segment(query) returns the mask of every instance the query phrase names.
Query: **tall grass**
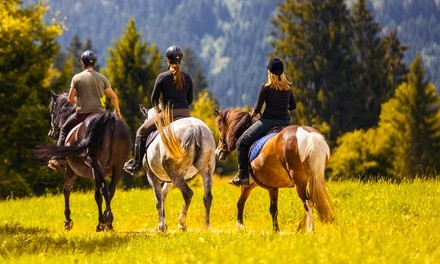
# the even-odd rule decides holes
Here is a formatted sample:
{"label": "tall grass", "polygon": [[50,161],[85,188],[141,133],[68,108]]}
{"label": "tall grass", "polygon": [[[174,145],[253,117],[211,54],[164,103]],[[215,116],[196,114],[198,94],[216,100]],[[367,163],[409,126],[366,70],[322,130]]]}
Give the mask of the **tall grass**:
{"label": "tall grass", "polygon": [[96,233],[97,215],[93,193],[73,193],[71,197],[72,218],[75,226],[68,232],[63,230],[63,195],[57,195],[0,202],[0,263],[438,263],[440,259],[440,235],[438,230],[440,222],[440,181],[431,180],[397,184],[388,183],[332,182],[328,184],[335,203],[336,221],[331,226],[316,222],[314,234],[302,234],[294,232],[304,211],[294,189],[281,189],[279,201],[279,215],[280,233],[272,233],[268,192],[260,188],[254,190],[245,207],[245,230],[240,230],[235,226],[236,216],[236,203],[240,189],[227,184],[226,179],[215,179],[213,190],[214,199],[212,209],[210,230],[204,229],[203,188],[198,186],[193,187],[194,195],[187,219],[187,232],[180,232],[177,227],[177,217],[183,201],[180,192],[176,189],[171,190],[166,202],[168,231],[164,233],[155,231],[158,221],[152,190],[117,190],[112,206],[114,214],[114,232]]}

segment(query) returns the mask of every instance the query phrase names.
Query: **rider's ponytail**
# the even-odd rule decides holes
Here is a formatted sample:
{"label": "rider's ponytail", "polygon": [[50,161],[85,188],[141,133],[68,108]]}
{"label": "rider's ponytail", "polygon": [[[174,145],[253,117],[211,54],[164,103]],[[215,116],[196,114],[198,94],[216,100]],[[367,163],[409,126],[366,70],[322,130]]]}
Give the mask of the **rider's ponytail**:
{"label": "rider's ponytail", "polygon": [[173,74],[174,84],[175,84],[177,89],[181,89],[184,87],[185,83],[185,81],[183,75],[180,70],[180,64],[178,63],[174,63],[170,65],[170,70],[171,70]]}

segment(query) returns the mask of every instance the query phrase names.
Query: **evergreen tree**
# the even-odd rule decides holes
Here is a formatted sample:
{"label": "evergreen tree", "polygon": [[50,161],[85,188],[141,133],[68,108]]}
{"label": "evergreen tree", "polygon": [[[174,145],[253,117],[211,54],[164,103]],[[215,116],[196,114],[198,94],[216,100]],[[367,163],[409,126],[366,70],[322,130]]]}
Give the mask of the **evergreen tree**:
{"label": "evergreen tree", "polygon": [[393,98],[383,105],[380,119],[379,128],[383,130],[383,134],[388,136],[393,148],[393,171],[399,177],[407,177],[411,178],[423,173],[432,172],[431,170],[437,170],[440,166],[440,99],[436,92],[433,84],[425,80],[425,70],[422,65],[421,57],[417,56],[410,69],[407,82],[401,84],[397,89]]}
{"label": "evergreen tree", "polygon": [[354,83],[352,79],[354,58],[351,52],[351,43],[352,31],[347,8],[343,0],[305,0],[301,1],[295,0],[287,0],[279,6],[277,16],[271,21],[277,30],[272,33],[274,39],[272,43],[274,50],[273,55],[283,59],[287,67],[286,74],[292,78],[295,94],[297,101],[296,122],[302,124],[311,124],[318,125],[324,123],[330,124],[331,129],[331,139],[335,139],[339,132],[347,131],[357,126],[353,115],[352,106],[356,101],[355,95],[351,90]]}
{"label": "evergreen tree", "polygon": [[203,91],[207,91],[208,89],[208,83],[206,79],[204,71],[199,62],[197,58],[194,54],[190,48],[184,48],[183,53],[184,51],[184,58],[182,61],[182,70],[187,73],[191,76],[193,82],[194,92],[194,97],[196,100],[199,96],[199,93]]}
{"label": "evergreen tree", "polygon": [[107,59],[107,68],[102,72],[108,77],[111,84],[119,97],[122,114],[127,124],[132,132],[133,135],[143,120],[139,111],[139,104],[143,104],[146,107],[151,107],[150,97],[154,84],[156,76],[160,73],[161,68],[161,56],[154,44],[150,46],[148,42],[143,41],[141,35],[137,30],[133,19],[131,18],[124,33],[113,45],[109,50],[109,56]]}
{"label": "evergreen tree", "polygon": [[[47,105],[49,94],[44,86],[50,77],[49,68],[53,65],[54,57],[58,49],[55,39],[61,32],[60,26],[53,24],[47,25],[42,21],[46,10],[42,4],[33,5],[25,9],[21,9],[19,0],[0,1],[0,11],[2,18],[0,25],[0,113],[0,153],[0,192],[2,196],[6,195],[8,182],[12,184],[18,184],[26,182],[27,186],[23,186],[15,195],[28,195],[27,191],[36,174],[40,169],[41,164],[37,163],[31,154],[32,147],[38,142],[42,142],[47,139],[48,121]],[[12,187],[17,191],[17,186]]]}

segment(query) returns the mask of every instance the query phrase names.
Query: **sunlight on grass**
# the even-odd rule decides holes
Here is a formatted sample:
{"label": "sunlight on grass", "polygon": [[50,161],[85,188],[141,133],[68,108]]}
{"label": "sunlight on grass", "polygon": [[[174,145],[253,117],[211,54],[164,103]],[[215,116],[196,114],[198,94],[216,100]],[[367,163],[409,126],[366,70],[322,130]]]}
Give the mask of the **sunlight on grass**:
{"label": "sunlight on grass", "polygon": [[236,227],[236,204],[239,194],[239,188],[228,185],[226,179],[215,178],[213,190],[214,199],[211,214],[211,228],[204,229],[203,187],[193,185],[194,195],[187,219],[187,232],[180,231],[177,226],[177,220],[183,201],[181,194],[176,188],[171,190],[166,202],[166,211],[168,231],[163,233],[156,231],[158,220],[153,194],[150,189],[117,191],[112,204],[115,232],[96,233],[95,228],[98,222],[96,205],[92,193],[73,193],[71,197],[72,218],[74,222],[73,229],[68,232],[63,230],[63,195],[55,195],[0,202],[0,263],[196,263],[300,263],[436,263],[440,258],[440,236],[437,231],[440,214],[440,181],[416,181],[412,183],[393,184],[385,182],[371,183],[347,182],[329,182],[336,209],[336,222],[331,225],[323,225],[316,219],[315,234],[302,234],[294,232],[303,214],[301,202],[293,189],[281,189],[279,200],[279,215],[280,233],[272,233],[268,191],[258,188],[253,191],[245,207],[245,231]]}

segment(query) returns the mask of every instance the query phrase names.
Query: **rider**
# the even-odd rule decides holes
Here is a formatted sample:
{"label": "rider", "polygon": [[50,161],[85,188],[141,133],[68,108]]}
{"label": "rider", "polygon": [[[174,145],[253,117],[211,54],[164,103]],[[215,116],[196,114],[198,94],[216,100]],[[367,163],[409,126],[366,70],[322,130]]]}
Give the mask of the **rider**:
{"label": "rider", "polygon": [[249,186],[249,162],[248,155],[250,146],[259,138],[268,132],[272,128],[279,126],[285,126],[290,125],[290,117],[289,110],[293,110],[297,107],[290,88],[290,83],[287,79],[284,73],[284,66],[282,61],[277,58],[273,58],[268,62],[267,67],[268,78],[267,82],[261,84],[259,89],[258,98],[250,115],[253,117],[260,112],[265,102],[265,108],[261,118],[246,130],[239,138],[237,142],[238,170],[238,174],[228,183],[238,186]]}
{"label": "rider", "polygon": [[[162,96],[163,104],[168,105],[172,108],[172,120],[175,120],[179,118],[190,117],[190,111],[189,107],[193,101],[193,85],[191,77],[180,69],[180,62],[183,57],[183,53],[180,47],[173,45],[166,50],[166,58],[168,67],[167,71],[160,73],[157,77],[151,96],[151,102],[153,107],[159,106],[160,97]],[[124,170],[133,175],[137,174],[141,167],[143,157],[146,150],[146,142],[148,135],[157,129],[154,119],[148,119],[137,129],[134,148],[134,158],[125,163]]]}
{"label": "rider", "polygon": [[[66,137],[70,130],[74,128],[78,124],[84,121],[91,113],[105,112],[105,94],[109,97],[115,110],[114,113],[119,117],[121,117],[118,98],[106,77],[95,70],[95,66],[97,59],[96,53],[90,50],[85,50],[81,56],[81,62],[84,70],[78,74],[74,75],[71,81],[70,88],[68,95],[68,99],[69,103],[74,104],[76,103],[76,112],[68,118],[61,128],[57,145],[64,146]],[[58,169],[60,165],[58,161],[53,157],[49,162],[48,167],[54,169]]]}

